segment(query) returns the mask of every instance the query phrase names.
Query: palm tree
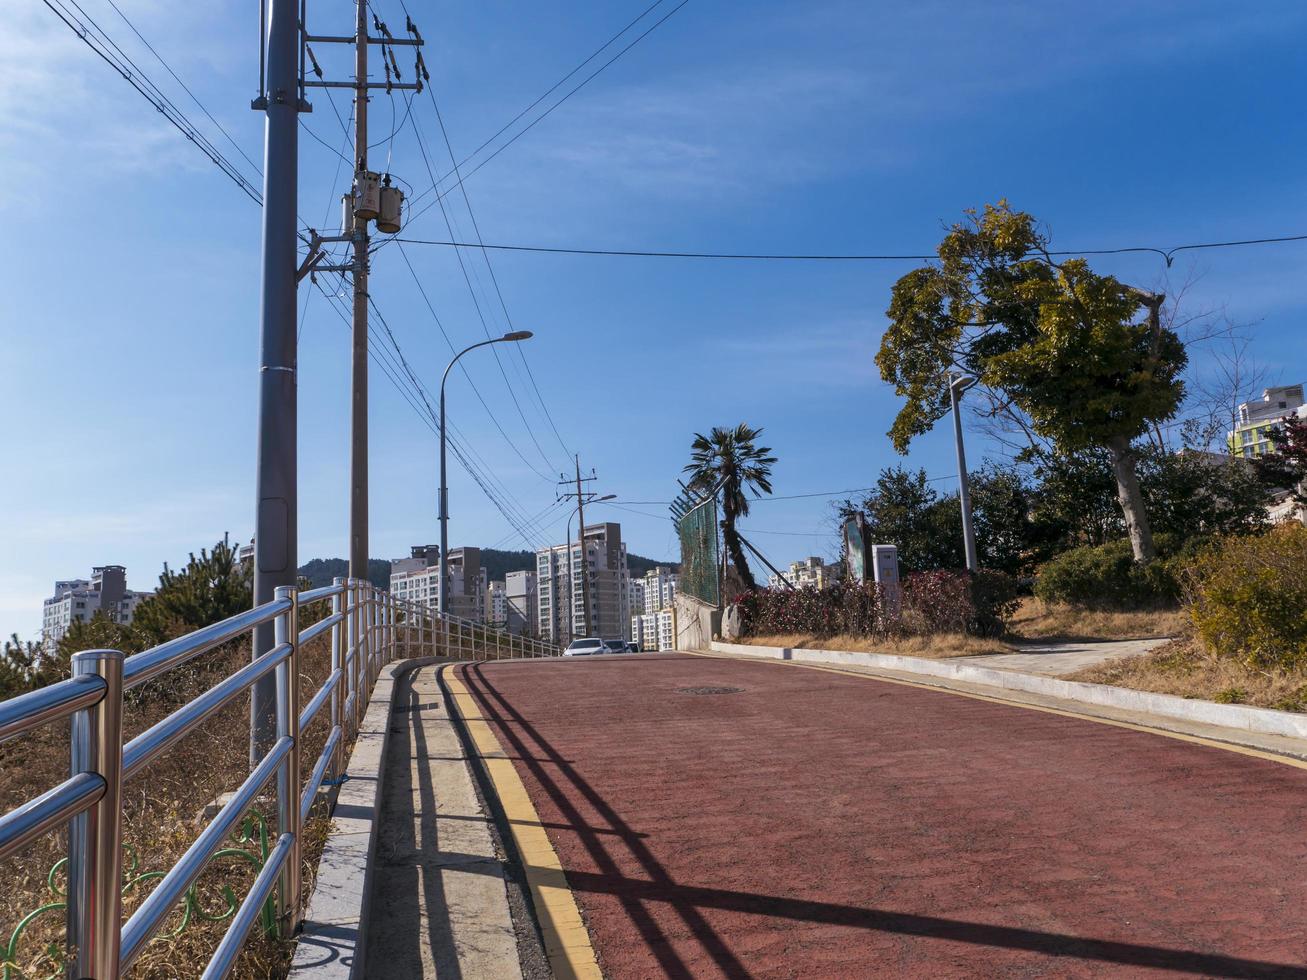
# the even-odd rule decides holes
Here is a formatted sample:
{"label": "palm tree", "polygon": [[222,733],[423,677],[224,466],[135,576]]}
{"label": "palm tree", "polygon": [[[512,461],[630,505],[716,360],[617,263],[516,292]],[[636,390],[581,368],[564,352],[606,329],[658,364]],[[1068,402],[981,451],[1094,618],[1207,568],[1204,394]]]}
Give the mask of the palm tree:
{"label": "palm tree", "polygon": [[714,427],[707,436],[696,432],[692,445],[691,461],[683,470],[690,475],[689,488],[694,491],[707,494],[720,486],[722,509],[721,525],[725,550],[747,589],[754,589],[756,585],[743,553],[736,525],[737,519],[749,515],[749,499],[745,491],[752,491],[756,498],[773,491],[770,482],[771,468],[776,461],[769,447],[754,444],[763,431],[741,423],[733,429]]}

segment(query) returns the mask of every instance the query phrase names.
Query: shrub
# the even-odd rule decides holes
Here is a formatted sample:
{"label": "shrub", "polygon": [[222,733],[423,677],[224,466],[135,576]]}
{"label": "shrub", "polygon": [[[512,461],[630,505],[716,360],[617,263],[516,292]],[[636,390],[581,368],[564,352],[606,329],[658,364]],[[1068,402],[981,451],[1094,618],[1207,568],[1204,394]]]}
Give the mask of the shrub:
{"label": "shrub", "polygon": [[1167,536],[1159,535],[1156,540],[1159,558],[1145,565],[1135,563],[1129,540],[1118,540],[1097,546],[1086,546],[1070,549],[1038,568],[1034,594],[1043,601],[1097,610],[1131,610],[1172,606],[1178,602],[1180,590],[1176,569],[1186,563],[1195,546],[1191,542],[1180,546]]}
{"label": "shrub", "polygon": [[974,611],[969,631],[976,635],[993,637],[1005,634],[1008,621],[1015,613],[1020,601],[1018,581],[1014,576],[998,571],[983,569],[971,578],[971,598]]}
{"label": "shrub", "polygon": [[965,573],[936,571],[908,575],[902,583],[900,616],[892,622],[884,615],[880,589],[874,584],[843,583],[820,590],[810,587],[797,590],[779,589],[757,589],[737,597],[744,635],[808,634],[825,637],[839,634],[870,635],[897,632],[924,634],[948,632],[998,636],[1017,605],[1015,579],[1001,572],[983,572],[973,577]]}
{"label": "shrub", "polygon": [[902,582],[902,605],[900,627],[905,633],[926,634],[942,632],[962,633],[967,631],[974,618],[975,612],[968,576],[962,573],[939,571],[930,571],[908,575]]}
{"label": "shrub", "polygon": [[862,586],[855,583],[841,583],[821,590],[811,587],[797,589],[758,589],[746,593],[735,600],[740,607],[743,631],[747,635],[802,633],[824,636],[846,633],[869,634],[878,632],[882,629],[878,595],[874,585]]}
{"label": "shrub", "polygon": [[1193,561],[1185,575],[1185,588],[1192,618],[1200,638],[1213,654],[1238,659],[1250,667],[1298,666],[1307,663],[1307,527],[1298,524],[1280,526],[1262,535],[1223,538]]}

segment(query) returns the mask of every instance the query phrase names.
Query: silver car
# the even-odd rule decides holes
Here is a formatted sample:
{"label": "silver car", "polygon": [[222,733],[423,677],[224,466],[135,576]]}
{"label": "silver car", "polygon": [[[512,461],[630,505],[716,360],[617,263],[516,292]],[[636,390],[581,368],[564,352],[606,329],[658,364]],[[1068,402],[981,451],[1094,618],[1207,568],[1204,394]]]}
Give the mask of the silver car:
{"label": "silver car", "polygon": [[572,641],[564,651],[562,656],[581,656],[601,654],[608,652],[605,642],[598,638],[580,638]]}

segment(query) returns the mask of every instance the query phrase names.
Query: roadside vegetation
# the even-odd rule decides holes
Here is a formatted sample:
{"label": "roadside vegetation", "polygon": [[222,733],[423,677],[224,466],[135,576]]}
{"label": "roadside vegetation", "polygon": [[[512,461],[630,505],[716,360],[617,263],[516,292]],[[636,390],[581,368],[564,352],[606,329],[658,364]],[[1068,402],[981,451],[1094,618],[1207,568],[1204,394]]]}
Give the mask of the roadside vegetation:
{"label": "roadside vegetation", "polygon": [[[899,278],[893,289],[876,366],[903,401],[888,435],[899,452],[950,413],[950,380],[971,377],[971,416],[1006,453],[970,472],[972,511],[980,573],[965,573],[960,500],[921,470],[885,467],[869,493],[834,504],[834,527],[859,516],[873,541],[896,545],[902,577],[902,604],[896,612],[871,584],[801,590],[753,589],[738,593],[739,628],[743,642],[953,656],[1030,641],[1177,638],[1153,654],[1082,671],[1079,678],[1192,696],[1299,710],[1307,698],[1307,531],[1301,524],[1271,527],[1267,507],[1288,495],[1307,504],[1307,419],[1289,418],[1271,428],[1272,452],[1254,460],[1229,456],[1224,433],[1237,425],[1236,403],[1254,394],[1262,375],[1245,357],[1246,344],[1219,314],[1180,315],[1183,286],[1170,296],[1098,274],[1081,258],[1063,259],[1033,217],[1001,202],[967,214],[939,243],[938,259]],[[1220,379],[1189,373],[1190,348],[1221,341],[1230,347],[1214,356]]]}

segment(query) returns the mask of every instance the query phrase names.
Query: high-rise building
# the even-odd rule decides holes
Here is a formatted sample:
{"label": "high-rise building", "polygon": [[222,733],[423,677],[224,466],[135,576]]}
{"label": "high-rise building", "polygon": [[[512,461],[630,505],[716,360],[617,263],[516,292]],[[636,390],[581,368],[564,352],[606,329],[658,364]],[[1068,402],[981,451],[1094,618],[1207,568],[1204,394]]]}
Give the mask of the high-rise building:
{"label": "high-rise building", "polygon": [[536,580],[536,573],[529,571],[514,571],[506,574],[505,581],[506,615],[505,627],[508,632],[519,635],[536,636],[538,631],[538,604]]}
{"label": "high-rise building", "polygon": [[[480,549],[475,547],[450,549],[448,558],[450,589],[448,611],[450,615],[479,622],[485,620],[487,583],[486,572],[480,565]],[[435,545],[413,546],[410,558],[392,560],[390,592],[397,598],[438,609],[440,593],[439,550]]]}
{"label": "high-rise building", "polygon": [[1271,433],[1278,423],[1292,416],[1307,418],[1307,407],[1304,403],[1304,385],[1296,385],[1265,388],[1261,400],[1243,403],[1238,406],[1238,420],[1233,431],[1229,432],[1227,438],[1229,450],[1232,455],[1250,458],[1264,455],[1272,450]]}
{"label": "high-rise building", "polygon": [[[633,615],[642,614],[645,610],[645,583],[643,578],[632,576],[630,580],[630,594],[629,607]],[[638,635],[630,638],[638,640]]]}
{"label": "high-rise building", "polygon": [[641,612],[651,614],[673,607],[678,576],[668,568],[661,565],[647,571],[643,579],[643,602],[641,607],[632,607],[633,614]]}
{"label": "high-rise building", "polygon": [[[625,546],[621,539],[620,523],[609,522],[585,526],[583,534],[584,556],[580,541],[557,545],[537,551],[536,578],[540,638],[560,643],[586,634],[585,586],[587,585],[590,604],[590,635],[607,638],[627,637],[630,629],[630,580]],[[588,576],[583,584],[582,575]]]}
{"label": "high-rise building", "polygon": [[502,581],[493,581],[488,583],[485,604],[486,620],[491,626],[505,627],[507,620],[507,606],[506,583]]}
{"label": "high-rise building", "polygon": [[108,565],[93,568],[91,580],[56,580],[53,596],[45,600],[43,606],[42,639],[45,650],[51,653],[74,622],[87,622],[98,612],[111,621],[122,624],[130,623],[139,604],[154,593],[127,590],[125,566]]}
{"label": "high-rise building", "polygon": [[676,619],[675,607],[654,612],[634,615],[631,620],[631,638],[637,642],[643,652],[651,652],[675,649],[676,633],[675,625]]}

